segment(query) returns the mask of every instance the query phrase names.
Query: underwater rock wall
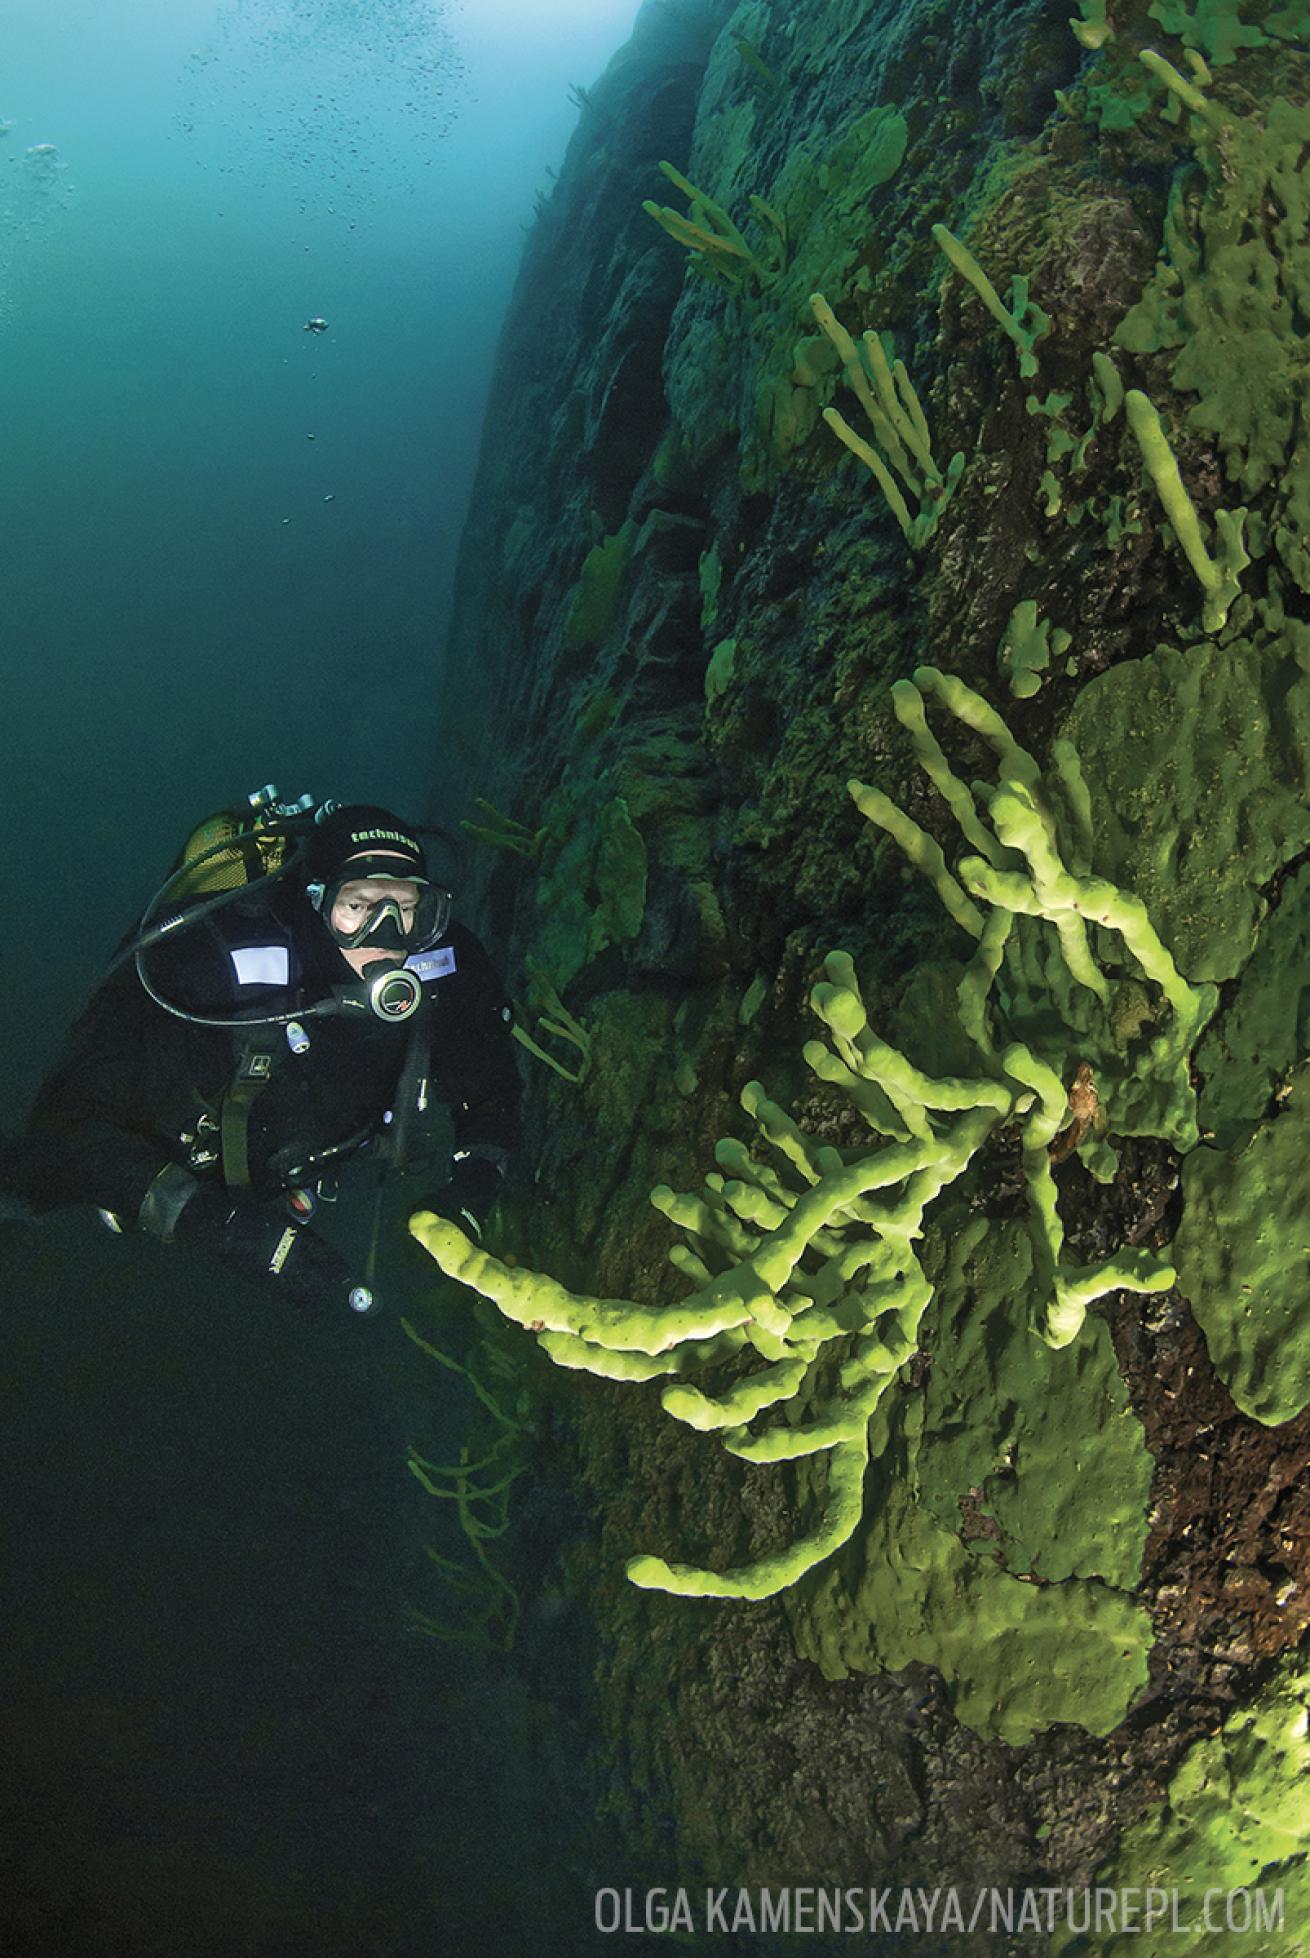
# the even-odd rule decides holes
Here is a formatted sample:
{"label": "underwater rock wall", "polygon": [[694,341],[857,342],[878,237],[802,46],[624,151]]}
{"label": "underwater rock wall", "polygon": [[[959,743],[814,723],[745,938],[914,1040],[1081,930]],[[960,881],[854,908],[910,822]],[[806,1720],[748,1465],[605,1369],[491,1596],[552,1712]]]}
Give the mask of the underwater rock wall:
{"label": "underwater rock wall", "polygon": [[[1302,1006],[1310,821],[1310,244],[1310,18],[1279,0],[1045,2],[649,0],[633,41],[586,100],[558,187],[537,216],[505,335],[461,571],[445,696],[444,809],[469,823],[468,897],[508,969],[526,1036],[530,1143],[491,1240],[518,1276],[460,1267],[524,1325],[521,1367],[596,1529],[572,1550],[566,1581],[596,1619],[610,1735],[608,1820],[653,1881],[1074,1884],[1152,1854],[1164,1790],[1211,1785],[1233,1732],[1254,1785],[1292,1673],[1269,1671],[1310,1623],[1304,1127],[1310,1026]],[[960,1083],[1004,1088],[909,1233],[891,1293],[803,1338],[840,1251],[823,1231],[877,1229],[869,1212],[826,1211],[784,1293],[713,1329],[719,1398],[736,1411],[723,1448],[691,1390],[652,1382],[592,1304],[627,1300],[645,1328],[698,1282],[718,1299],[813,1186],[916,1135],[934,1163],[960,1128]],[[782,1436],[846,1416],[873,1376],[845,1532],[808,1571],[787,1560],[833,1506],[840,1453],[788,1455]],[[634,1552],[643,1571],[789,1571],[765,1598],[676,1596],[625,1581]],[[1243,1870],[1300,1867],[1305,1837],[1259,1839],[1264,1795],[1242,1805]],[[1168,1839],[1181,1871],[1205,1846]]]}

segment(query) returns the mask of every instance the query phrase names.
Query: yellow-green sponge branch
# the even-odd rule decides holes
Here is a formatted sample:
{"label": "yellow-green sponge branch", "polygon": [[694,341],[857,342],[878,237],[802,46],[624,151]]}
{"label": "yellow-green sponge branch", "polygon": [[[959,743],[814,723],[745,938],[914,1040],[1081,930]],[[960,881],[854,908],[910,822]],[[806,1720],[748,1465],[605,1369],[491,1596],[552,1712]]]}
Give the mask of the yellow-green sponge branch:
{"label": "yellow-green sponge branch", "polygon": [[746,1322],[752,1314],[745,1286],[734,1289],[718,1280],[708,1294],[694,1293],[684,1305],[652,1313],[626,1300],[602,1300],[572,1293],[549,1277],[501,1264],[448,1220],[421,1210],[410,1219],[410,1230],[448,1274],[493,1300],[505,1316],[524,1327],[570,1334],[611,1351],[659,1355],[689,1339],[707,1339]]}
{"label": "yellow-green sponge branch", "polygon": [[479,824],[466,819],[461,821],[461,829],[492,846],[504,848],[532,863],[539,861],[547,832],[546,826],[533,829],[501,811],[486,798],[476,797],[475,804],[486,820]]}
{"label": "yellow-green sponge branch", "polygon": [[[741,285],[747,278],[764,279],[767,271],[725,209],[690,182],[670,162],[662,161],[659,167],[663,174],[687,197],[690,207],[689,217],[647,199],[642,207],[675,241],[692,251],[709,269]],[[776,223],[772,211],[767,216]]]}
{"label": "yellow-green sponge branch", "polygon": [[[1152,49],[1142,49],[1139,54],[1140,62],[1165,85],[1183,107],[1212,124],[1218,124],[1222,119],[1216,106],[1207,99],[1202,88],[1189,82],[1168,60]],[[1208,70],[1201,63],[1201,75],[1208,81]]]}
{"label": "yellow-green sponge branch", "polygon": [[1080,0],[1082,19],[1071,18],[1069,23],[1075,36],[1083,47],[1090,50],[1099,50],[1105,43],[1113,38],[1113,30],[1106,18],[1106,0]]}
{"label": "yellow-green sponge branch", "polygon": [[923,694],[915,682],[897,680],[890,690],[896,717],[912,737],[917,761],[944,799],[968,842],[990,860],[1001,862],[1004,854],[998,851],[996,841],[979,818],[972,793],[951,767],[926,718]]}
{"label": "yellow-green sponge branch", "polygon": [[[1049,830],[1030,789],[1016,783],[993,801],[992,816],[1002,837],[1022,851],[1029,863],[1030,882],[1026,888],[975,859],[960,865],[961,876],[975,893],[1012,910],[1051,918],[1055,922],[1068,913],[1119,934],[1146,977],[1158,985],[1180,1024],[1180,1038],[1190,1046],[1216,1004],[1213,986],[1192,986],[1182,977],[1173,958],[1156,931],[1142,900],[1101,878],[1073,876],[1059,860]],[[1082,982],[1103,998],[1106,990],[1103,975],[1091,971]]]}
{"label": "yellow-green sponge branch", "polygon": [[1143,391],[1132,389],[1124,397],[1129,423],[1143,456],[1143,460],[1180,545],[1205,594],[1202,626],[1207,633],[1219,632],[1239,591],[1240,572],[1251,562],[1243,541],[1243,528],[1248,511],[1243,507],[1234,512],[1216,510],[1215,523],[1219,538],[1218,561],[1210,555],[1196,510],[1186,489],[1155,407]]}
{"label": "yellow-green sponge branch", "polygon": [[828,1477],[828,1505],[820,1527],[782,1552],[756,1560],[752,1564],[720,1573],[684,1564],[673,1564],[651,1554],[632,1558],[625,1567],[628,1578],[640,1588],[657,1589],[681,1595],[759,1600],[780,1592],[846,1542],[858,1524],[863,1511],[863,1483],[868,1460],[867,1415],[857,1408],[850,1419],[854,1432],[832,1448]]}
{"label": "yellow-green sponge branch", "polygon": [[881,790],[852,778],[847,784],[848,792],[865,817],[892,836],[910,862],[929,878],[950,916],[975,938],[981,937],[984,923],[983,915],[948,868],[941,846]]}
{"label": "yellow-green sponge branch", "polygon": [[[701,1199],[680,1198],[662,1188],[653,1199],[695,1239],[683,1268],[703,1275],[695,1290],[678,1305],[656,1306],[575,1296],[544,1275],[504,1266],[444,1220],[419,1212],[410,1229],[448,1273],[491,1297],[506,1315],[535,1331],[552,1359],[632,1382],[717,1361],[751,1345],[767,1363],[714,1393],[679,1382],[663,1392],[664,1410],[695,1428],[721,1433],[727,1451],[750,1463],[829,1455],[829,1476],[821,1521],[785,1551],[724,1573],[640,1557],[628,1568],[634,1582],[701,1595],[761,1597],[793,1581],[845,1539],[858,1522],[869,1418],[916,1344],[919,1321],[932,1293],[913,1253],[927,1207],[965,1170],[995,1125],[1014,1111],[1015,1094],[993,1080],[935,1082],[871,1032],[850,957],[833,953],[812,1003],[834,1041],[841,1039],[854,1079],[881,1086],[912,1113],[913,1135],[847,1158],[806,1135],[752,1083],[742,1096],[765,1141],[776,1136],[781,1166],[749,1165],[738,1144],[721,1145],[719,1159],[744,1172],[737,1180],[711,1174]],[[751,1431],[751,1423],[798,1396],[818,1366],[829,1370],[836,1351],[836,1374],[803,1421]],[[800,1167],[800,1189],[789,1175]]]}
{"label": "yellow-green sponge branch", "polygon": [[[914,742],[917,757],[946,800],[968,842],[977,846],[980,829],[991,829],[987,847],[948,866],[944,852],[880,793],[852,783],[851,792],[866,816],[889,831],[979,945],[958,990],[961,1020],[982,1056],[999,1072],[997,1031],[1038,1028],[1066,1083],[1078,1061],[1093,1064],[1102,1106],[1124,1134],[1158,1134],[1185,1151],[1197,1142],[1196,1106],[1186,1058],[1217,1004],[1215,988],[1187,984],[1137,896],[1089,873],[1093,836],[1091,805],[1076,753],[1067,740],[1054,743],[1050,781],[988,702],[956,677],[925,666],[899,686],[898,711]],[[922,714],[910,710],[906,690],[935,701],[991,744],[998,761],[998,782],[964,784],[950,771]],[[1114,1034],[1114,1005],[1121,987],[1142,977],[1160,990],[1164,1012],[1137,1047],[1126,1053]],[[1105,970],[1088,938],[1089,925],[1120,937],[1127,957]],[[1060,956],[1053,962],[1043,930],[1055,932]]]}
{"label": "yellow-green sponge branch", "polygon": [[[871,329],[863,334],[862,349],[839,321],[822,293],[811,294],[810,303],[814,317],[841,359],[845,377],[862,406],[873,434],[873,443],[858,435],[835,407],[824,409],[823,419],[874,476],[907,541],[915,550],[925,544],[934,532],[964,468],[963,452],[953,456],[944,474],[934,460],[927,420],[903,362],[889,363],[879,335]],[[914,516],[891,470],[895,468],[920,507]]]}
{"label": "yellow-green sponge branch", "polygon": [[945,225],[938,223],[932,227],[933,239],[951,264],[975,290],[987,310],[1002,328],[1016,347],[1021,378],[1030,378],[1037,373],[1037,363],[1033,348],[1049,329],[1049,317],[1029,297],[1027,277],[1017,274],[1011,277],[1011,305],[1007,308],[987,274],[972,253]]}
{"label": "yellow-green sponge branch", "polygon": [[811,311],[841,358],[846,379],[857,396],[883,449],[916,495],[922,495],[922,488],[908,459],[907,451],[914,456],[923,472],[924,482],[941,488],[942,476],[932,456],[927,424],[903,363],[897,360],[894,371],[887,360],[879,334],[868,328],[862,337],[863,353],[836,317],[823,295],[815,292],[810,299]]}

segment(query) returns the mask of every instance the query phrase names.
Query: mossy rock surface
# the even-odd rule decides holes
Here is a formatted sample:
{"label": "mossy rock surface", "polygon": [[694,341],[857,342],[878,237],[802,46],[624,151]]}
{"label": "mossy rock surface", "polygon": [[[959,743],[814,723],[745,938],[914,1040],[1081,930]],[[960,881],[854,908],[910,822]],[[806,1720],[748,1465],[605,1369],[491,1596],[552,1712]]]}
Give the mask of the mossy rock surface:
{"label": "mossy rock surface", "polygon": [[629,521],[617,532],[592,547],[584,559],[573,594],[564,634],[565,645],[573,650],[600,643],[616,616],[623,577],[634,546],[635,525]]}
{"label": "mossy rock surface", "polygon": [[1060,1721],[1105,1734],[1119,1723],[1146,1678],[1150,1623],[1131,1593],[1140,1571],[1151,1463],[1117,1371],[1105,1326],[1094,1321],[1076,1347],[1057,1354],[1042,1346],[1027,1325],[1031,1256],[1023,1230],[955,1216],[944,1224],[935,1261],[944,1265],[923,1334],[935,1357],[923,1393],[903,1392],[874,1422],[875,1458],[866,1483],[864,1521],[851,1544],[785,1598],[799,1650],[832,1677],[926,1662],[942,1672],[960,1721],[1017,1746]]}
{"label": "mossy rock surface", "polygon": [[1290,876],[1279,895],[1278,905],[1264,924],[1253,956],[1242,973],[1235,998],[1199,1047],[1197,1062],[1203,1081],[1199,1096],[1200,1121],[1220,1149],[1244,1139],[1266,1113],[1281,1076],[1310,1052],[1310,865]]}
{"label": "mossy rock surface", "polygon": [[1066,725],[1082,759],[1094,813],[1097,869],[1141,898],[1184,974],[1192,981],[1235,976],[1250,956],[1266,907],[1261,891],[1281,865],[1310,845],[1310,810],[1304,791],[1310,776],[1310,629],[1288,620],[1282,633],[1256,640],[1204,641],[1183,652],[1163,645],[1145,657],[1118,665],[1083,688]]}
{"label": "mossy rock surface", "polygon": [[[1155,1918],[1156,1946],[1140,1915],[1137,1930],[1094,1938],[1057,1935],[1049,1958],[1123,1958],[1150,1948],[1210,1958],[1247,1949],[1263,1958],[1302,1958],[1310,1912],[1310,1654],[1296,1652],[1283,1662],[1254,1703],[1231,1714],[1218,1733],[1193,1745],[1169,1783],[1166,1802],[1130,1826],[1112,1863],[1097,1872],[1096,1884],[1120,1895],[1135,1889],[1140,1900],[1155,1892],[1165,1914],[1177,1894],[1181,1929],[1174,1929],[1170,1913]],[[1254,1914],[1259,1908],[1278,1913],[1278,1922],[1261,1924]],[[1213,1928],[1207,1928],[1204,1915],[1207,1892],[1210,1896]],[[1228,1897],[1237,1909],[1230,1929]]]}
{"label": "mossy rock surface", "polygon": [[1020,1746],[1057,1722],[1072,1722],[1097,1735],[1116,1728],[1146,1679],[1151,1636],[1148,1618],[1129,1596],[1099,1582],[1076,1580],[1042,1586],[1024,1581],[977,1554],[934,1518],[913,1492],[922,1409],[910,1402],[895,1419],[889,1447],[871,1469],[865,1492],[865,1521],[854,1543],[784,1598],[799,1655],[811,1659],[832,1679],[926,1663],[941,1672],[958,1720],[980,1733]]}
{"label": "mossy rock surface", "polygon": [[[1204,141],[1199,152],[1209,188],[1193,226],[1184,209],[1194,198],[1194,170],[1183,165],[1166,225],[1164,260],[1115,335],[1119,346],[1137,354],[1179,349],[1171,374],[1176,391],[1196,398],[1188,413],[1189,426],[1216,442],[1225,457],[1228,475],[1248,498],[1283,476],[1292,460],[1297,418],[1295,403],[1308,371],[1306,347],[1296,308],[1310,278],[1310,172],[1302,164],[1310,134],[1310,111],[1280,97],[1264,107],[1260,117],[1234,118],[1221,142]],[[1234,337],[1241,334],[1246,358],[1233,360]]]}
{"label": "mossy rock surface", "polygon": [[[1109,1001],[1062,981],[1049,927],[1016,927],[1001,979],[1020,1033],[1067,1085],[1089,1064],[1111,1141],[1146,1136],[1068,1218],[1079,1256],[1110,1234],[1159,1245],[1177,1159],[1210,1165],[1241,1185],[1246,1128],[1290,1149],[1294,1103],[1268,1122],[1281,1081],[1301,1057],[1297,856],[1310,848],[1310,630],[1281,616],[1277,577],[1310,590],[1310,447],[1299,432],[1310,280],[1300,128],[1306,63],[1283,0],[1124,0],[1099,54],[1079,45],[1066,10],[975,0],[837,0],[812,8],[679,4],[642,7],[639,26],[664,52],[600,89],[532,246],[509,328],[445,691],[464,785],[552,824],[539,871],[501,856],[480,927],[505,963],[572,971],[595,1062],[580,1088],[530,1068],[525,1177],[505,1240],[519,1259],[610,1295],[656,1296],[673,1278],[648,1188],[704,1159],[749,1072],[774,1081],[824,950],[846,944],[867,974],[877,1024],[931,1071],[964,1071],[950,962],[970,949],[913,881],[859,830],[845,778],[905,787],[904,745],[886,702],[888,683],[933,658],[1005,706],[996,642],[1020,601],[1075,635],[1015,711],[1015,732],[1043,764],[1066,723],[1082,754],[1096,829],[1091,870],[1140,897],[1189,981],[1231,981],[1198,1071],[1212,1152],[1186,1129],[1190,1028],[1163,1100],[1143,1097],[1168,1020],[1158,988],[1094,931]],[[614,1751],[602,1765],[631,1863],[729,1881],[791,1882],[797,1868],[1078,1886],[1170,1779],[1188,1743],[1260,1686],[1243,1651],[1265,1660],[1293,1613],[1263,1619],[1194,1546],[1224,1536],[1223,1477],[1183,1504],[1179,1464],[1202,1455],[1217,1389],[1173,1300],[1109,1302],[1061,1356],[1028,1349],[1013,1148],[1003,1143],[969,1195],[997,1221],[943,1285],[922,1353],[886,1397],[857,1536],[784,1599],[738,1607],[636,1594],[621,1575],[634,1543],[678,1517],[721,1564],[789,1541],[816,1509],[826,1464],[751,1473],[646,1408],[658,1391],[563,1379],[556,1436],[576,1453],[585,1517],[570,1594],[598,1620],[597,1674]],[[850,394],[806,304],[817,283],[853,332],[874,326],[906,363],[938,453],[970,458],[932,549],[915,556],[817,413]],[[1220,502],[1250,501],[1251,566],[1221,645],[1197,637],[1203,602],[1122,423],[1086,397],[1095,354],[1158,406],[1207,540]],[[644,213],[663,155],[727,207],[764,264],[770,231],[752,193],[785,217],[789,255],[763,283],[708,281]],[[934,218],[968,241],[1001,292],[1019,275],[1052,319],[1027,413],[1006,337],[930,242]],[[1212,62],[1211,100],[1242,125],[1225,168],[1136,53],[1145,40],[1183,71],[1189,46]],[[1156,1696],[1142,1701],[1152,1629],[1136,1592],[1152,1466],[1106,1336],[1121,1311],[1123,1364],[1158,1454],[1155,1555],[1185,1595],[1157,1608]],[[1214,1870],[1278,1869],[1248,1831],[1244,1746],[1291,1782],[1303,1769],[1257,1722],[1202,1777],[1216,1811],[1231,1784],[1236,1840],[1255,1846]],[[610,697],[584,749],[576,729],[581,689]],[[949,827],[917,787],[910,810],[949,847]],[[1197,1826],[1199,1875],[1209,1840],[1182,1781],[1169,1800]],[[1248,1234],[1273,1186],[1266,1175],[1232,1225]],[[864,1140],[812,1097],[834,1147]],[[1270,1449],[1294,1441],[1234,1416],[1231,1425]],[[628,823],[647,854],[641,916]]]}
{"label": "mossy rock surface", "polygon": [[992,1225],[960,1217],[940,1228],[948,1262],[937,1287],[935,1351],[924,1393],[924,1429],[918,1465],[923,1502],[942,1522],[968,1536],[970,1515],[978,1534],[972,1546],[982,1554],[999,1557],[1007,1570],[1055,1583],[1072,1576],[1096,1577],[1127,1592],[1134,1590],[1140,1578],[1153,1464],[1127,1394],[1105,1321],[1093,1314],[1073,1345],[1053,1351],[1032,1330],[1033,1253],[1027,1231],[1018,1224]]}
{"label": "mossy rock surface", "polygon": [[1203,1330],[1212,1362],[1241,1410],[1269,1426],[1292,1420],[1310,1401],[1310,1320],[1306,1312],[1310,1273],[1310,1068],[1303,1065],[1292,1079],[1284,1111],[1232,1152],[1201,1148],[1188,1159],[1184,1172],[1184,1217],[1172,1249],[1180,1283]]}
{"label": "mossy rock surface", "polygon": [[640,931],[646,903],[647,850],[623,797],[604,793],[612,781],[608,775],[597,783],[594,798],[565,787],[552,798],[547,808],[547,835],[537,893],[538,929],[534,944],[534,967],[561,993],[577,973],[611,944],[631,942]]}

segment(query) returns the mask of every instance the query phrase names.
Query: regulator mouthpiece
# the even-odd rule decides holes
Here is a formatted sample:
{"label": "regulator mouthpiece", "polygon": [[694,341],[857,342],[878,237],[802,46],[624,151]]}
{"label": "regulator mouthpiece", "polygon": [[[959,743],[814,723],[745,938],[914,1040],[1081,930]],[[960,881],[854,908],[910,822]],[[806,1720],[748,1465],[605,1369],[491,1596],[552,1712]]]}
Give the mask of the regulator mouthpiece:
{"label": "regulator mouthpiece", "polygon": [[381,962],[368,967],[359,983],[334,989],[334,1001],[318,1012],[369,1013],[385,1023],[398,1024],[408,1020],[421,1006],[423,999],[422,981],[416,973],[406,967]]}
{"label": "regulator mouthpiece", "polygon": [[370,1010],[382,1021],[399,1023],[409,1019],[420,1007],[423,997],[422,983],[416,974],[406,968],[387,968],[374,978],[364,977]]}

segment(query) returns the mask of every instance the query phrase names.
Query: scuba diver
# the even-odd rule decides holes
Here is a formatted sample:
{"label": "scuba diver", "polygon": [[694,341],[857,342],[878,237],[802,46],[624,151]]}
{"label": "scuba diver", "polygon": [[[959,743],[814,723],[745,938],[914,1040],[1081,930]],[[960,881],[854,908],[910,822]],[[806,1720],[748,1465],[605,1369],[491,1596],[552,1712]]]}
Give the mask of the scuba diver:
{"label": "scuba diver", "polygon": [[479,1234],[517,1139],[520,1086],[504,989],[482,944],[450,916],[451,895],[429,878],[424,848],[413,828],[382,807],[278,802],[271,786],[200,827],[72,1030],[67,1052],[40,1089],[25,1136],[7,1152],[5,1181],[38,1212],[73,1205],[93,1205],[110,1228],[192,1246],[300,1304],[337,1301],[370,1311],[381,1218],[381,1181],[367,1268],[356,1271],[310,1224],[340,1162],[367,1149],[403,1169],[416,1120],[438,1098],[451,1110],[455,1147],[451,1180],[428,1204]]}

